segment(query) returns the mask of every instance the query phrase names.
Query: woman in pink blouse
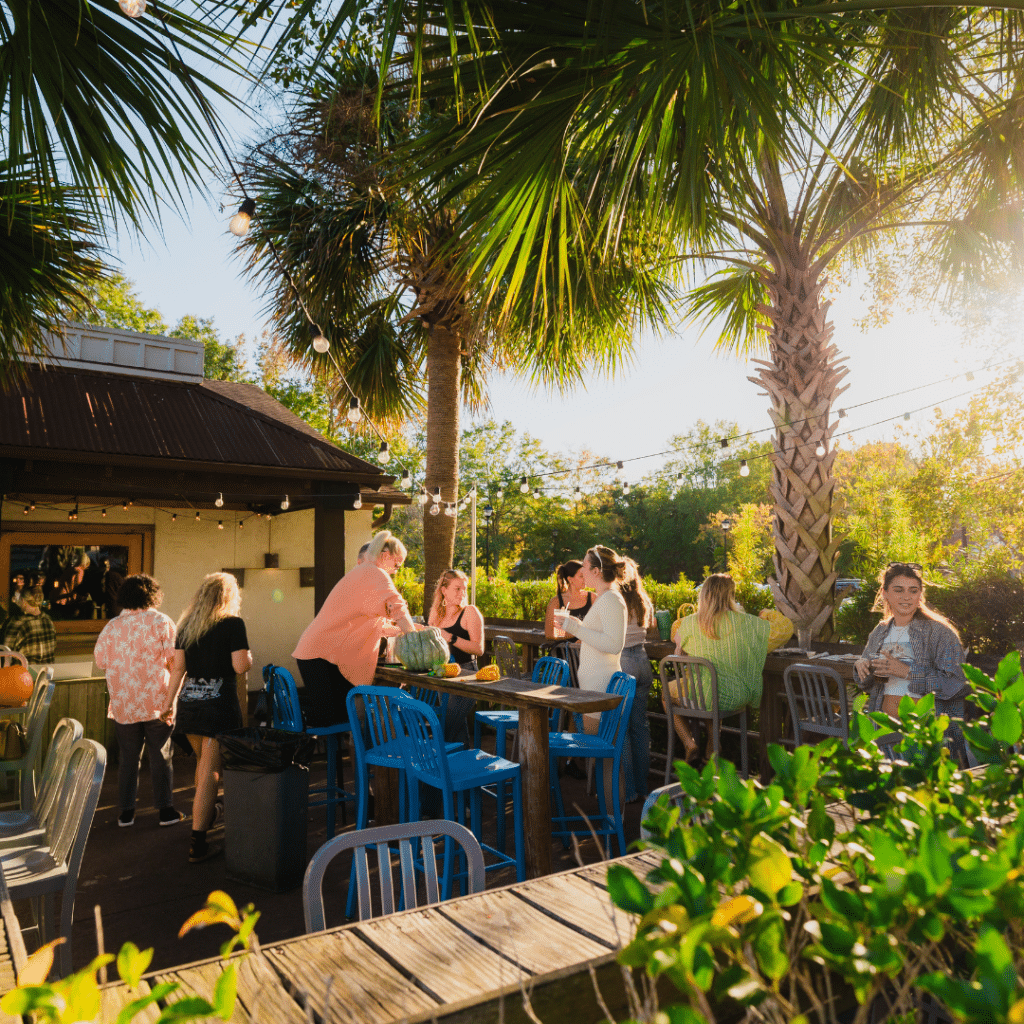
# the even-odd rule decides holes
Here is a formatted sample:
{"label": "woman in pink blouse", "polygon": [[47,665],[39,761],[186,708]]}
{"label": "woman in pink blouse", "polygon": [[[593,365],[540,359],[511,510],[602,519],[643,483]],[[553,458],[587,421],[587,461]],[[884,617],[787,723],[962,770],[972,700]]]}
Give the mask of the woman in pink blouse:
{"label": "woman in pink blouse", "polygon": [[375,536],[365,554],[365,561],[346,573],[331,591],[312,623],[304,631],[293,653],[302,676],[308,701],[307,725],[334,725],[347,720],[346,697],[351,687],[370,685],[374,677],[381,638],[415,631],[405,600],[395,587],[391,578],[404,561],[407,553],[405,545],[385,529]]}
{"label": "woman in pink blouse", "polygon": [[118,592],[116,602],[123,609],[117,617],[109,621],[98,637],[94,652],[95,663],[105,673],[109,696],[108,717],[113,719],[120,749],[118,776],[120,808],[119,826],[128,827],[134,824],[139,769],[144,744],[148,750],[154,801],[162,827],[177,824],[183,816],[173,806],[172,726],[161,720],[160,716],[168,692],[169,678],[168,663],[174,657],[176,629],[173,620],[157,610],[164,596],[157,581],[144,573],[126,577]]}

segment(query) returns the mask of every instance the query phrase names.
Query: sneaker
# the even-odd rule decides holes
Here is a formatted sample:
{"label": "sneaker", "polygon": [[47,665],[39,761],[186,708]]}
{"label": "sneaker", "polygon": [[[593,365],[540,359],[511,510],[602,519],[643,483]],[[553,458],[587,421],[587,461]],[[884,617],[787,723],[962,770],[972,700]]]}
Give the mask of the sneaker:
{"label": "sneaker", "polygon": [[184,815],[173,807],[169,806],[160,809],[159,814],[159,826],[173,826],[183,820]]}
{"label": "sneaker", "polygon": [[189,863],[198,863],[203,862],[211,858],[220,852],[219,846],[205,841],[201,842],[193,841],[190,846],[189,857],[188,856]]}
{"label": "sneaker", "polygon": [[121,812],[118,819],[118,826],[124,828],[134,826],[134,821],[135,813],[134,809],[129,809]]}

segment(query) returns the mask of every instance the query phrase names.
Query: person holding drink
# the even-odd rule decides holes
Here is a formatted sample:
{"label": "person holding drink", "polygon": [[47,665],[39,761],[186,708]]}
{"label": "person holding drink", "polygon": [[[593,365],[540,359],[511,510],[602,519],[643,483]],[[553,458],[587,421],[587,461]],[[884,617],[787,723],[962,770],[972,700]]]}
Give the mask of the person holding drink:
{"label": "person holding drink", "polygon": [[585,588],[583,564],[576,560],[570,560],[557,567],[556,574],[557,594],[550,601],[547,607],[545,619],[545,634],[548,640],[565,638],[565,632],[555,624],[555,612],[564,608],[572,616],[582,621],[589,611],[595,596]]}
{"label": "person holding drink", "polygon": [[[964,699],[968,689],[962,667],[965,655],[958,633],[948,619],[926,606],[922,568],[917,562],[889,562],[879,577],[880,588],[876,604],[884,612],[882,621],[872,630],[863,653],[854,666],[861,687],[870,693],[866,711],[882,711],[896,718],[903,696],[917,700],[926,693],[934,693],[936,715],[947,714],[952,719],[963,719]],[[945,734],[953,756],[964,764],[967,755],[960,727],[953,721]]]}

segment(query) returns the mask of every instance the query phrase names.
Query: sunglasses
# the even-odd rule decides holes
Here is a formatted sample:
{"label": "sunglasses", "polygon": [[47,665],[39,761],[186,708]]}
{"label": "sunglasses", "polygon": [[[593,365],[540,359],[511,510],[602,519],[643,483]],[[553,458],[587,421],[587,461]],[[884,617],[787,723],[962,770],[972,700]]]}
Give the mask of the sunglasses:
{"label": "sunglasses", "polygon": [[908,568],[918,572],[922,572],[923,568],[921,564],[914,562],[895,561],[887,563],[886,570],[896,567],[903,568]]}

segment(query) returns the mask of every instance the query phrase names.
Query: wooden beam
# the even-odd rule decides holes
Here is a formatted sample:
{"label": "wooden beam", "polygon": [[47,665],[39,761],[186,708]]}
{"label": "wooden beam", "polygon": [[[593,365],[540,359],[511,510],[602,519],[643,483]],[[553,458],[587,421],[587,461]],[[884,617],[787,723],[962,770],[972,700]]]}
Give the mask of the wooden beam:
{"label": "wooden beam", "polygon": [[331,590],[346,571],[345,554],[345,510],[338,507],[338,503],[327,500],[318,500],[315,504],[314,535],[314,572],[315,578],[314,611],[319,611]]}

